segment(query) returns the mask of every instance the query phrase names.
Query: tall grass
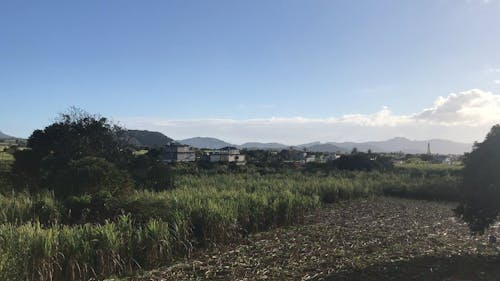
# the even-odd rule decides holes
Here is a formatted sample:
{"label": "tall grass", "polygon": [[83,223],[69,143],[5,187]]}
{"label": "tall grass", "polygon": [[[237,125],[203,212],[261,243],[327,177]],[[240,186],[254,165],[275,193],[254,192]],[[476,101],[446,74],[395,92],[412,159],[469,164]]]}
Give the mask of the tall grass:
{"label": "tall grass", "polygon": [[346,172],[333,175],[305,175],[300,173],[267,175],[246,174],[182,176],[177,179],[177,186],[175,190],[159,192],[141,191],[114,202],[113,209],[122,215],[111,217],[104,224],[62,225],[60,219],[65,211],[54,199],[51,193],[35,196],[23,193],[0,195],[0,280],[85,280],[130,272],[138,268],[153,267],[167,263],[190,252],[193,248],[216,242],[236,239],[246,234],[300,221],[305,213],[326,203],[355,198],[382,195],[389,195],[435,199],[450,199],[456,191],[457,177],[415,176],[408,174]]}
{"label": "tall grass", "polygon": [[20,226],[5,224],[0,226],[0,280],[87,280],[91,278],[99,279],[110,274],[116,273],[127,272],[142,265],[150,267],[159,265],[171,261],[176,244],[179,243],[178,238],[170,235],[172,230],[168,223],[153,219],[141,226],[134,226],[132,222],[128,216],[122,216],[115,222],[110,222],[100,225],[92,225],[88,224],[75,226],[54,225],[45,229],[38,223],[30,223]]}
{"label": "tall grass", "polygon": [[36,221],[45,224],[50,224],[58,222],[61,216],[61,206],[55,199],[53,193],[42,193],[34,195],[31,195],[25,192],[20,193],[12,192],[12,191],[7,194],[0,194],[0,223],[22,224],[28,222]]}

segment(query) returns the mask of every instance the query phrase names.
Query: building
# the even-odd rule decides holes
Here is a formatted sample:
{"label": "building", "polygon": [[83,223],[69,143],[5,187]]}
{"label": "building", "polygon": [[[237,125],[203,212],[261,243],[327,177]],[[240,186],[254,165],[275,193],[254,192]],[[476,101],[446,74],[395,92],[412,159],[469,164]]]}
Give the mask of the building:
{"label": "building", "polygon": [[323,158],[323,161],[326,162],[333,161],[339,158],[340,158],[341,155],[333,152],[334,153],[330,153],[326,154]]}
{"label": "building", "polygon": [[238,165],[244,165],[246,164],[246,160],[245,155],[241,154],[239,149],[238,149],[234,147],[226,147],[219,150],[214,150],[209,152],[208,157],[209,161],[212,162],[220,162],[235,163]]}
{"label": "building", "polygon": [[178,143],[171,143],[163,147],[160,157],[163,161],[171,163],[176,162],[194,162],[196,159],[196,154],[194,148],[187,145],[183,145]]}
{"label": "building", "polygon": [[303,159],[304,163],[309,163],[316,162],[316,155],[312,154],[304,153],[303,155]]}

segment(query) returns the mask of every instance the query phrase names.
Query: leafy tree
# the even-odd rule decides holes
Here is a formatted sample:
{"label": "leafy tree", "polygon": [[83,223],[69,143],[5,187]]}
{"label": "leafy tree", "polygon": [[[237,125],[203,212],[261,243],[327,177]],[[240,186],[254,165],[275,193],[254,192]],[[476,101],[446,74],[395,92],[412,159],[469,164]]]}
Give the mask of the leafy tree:
{"label": "leafy tree", "polygon": [[[57,189],[56,195],[67,195],[75,185],[69,183],[65,180],[68,174],[81,165],[97,173],[99,167],[110,173],[115,173],[115,169],[124,169],[133,156],[123,137],[124,133],[123,129],[111,123],[105,118],[89,114],[79,109],[73,108],[67,113],[61,114],[55,122],[42,130],[35,130],[29,138],[27,145],[28,149],[23,151],[17,151],[14,156],[13,175],[17,187],[34,191],[38,191],[43,188],[50,189]],[[68,192],[62,190],[61,183],[67,184]],[[87,158],[82,162],[77,162],[83,158]],[[102,175],[96,175],[95,180]]]}
{"label": "leafy tree", "polygon": [[364,153],[356,152],[355,154],[343,155],[339,158],[333,161],[334,166],[338,169],[343,170],[353,170],[370,171],[375,170],[382,171],[392,169],[393,165],[390,158],[381,156],[375,156]]}
{"label": "leafy tree", "polygon": [[483,233],[486,228],[494,222],[500,212],[500,125],[495,125],[488,134],[482,143],[475,143],[472,152],[466,155],[464,160],[463,181],[461,189],[462,199],[459,207],[455,209],[455,212],[466,221],[473,232]]}

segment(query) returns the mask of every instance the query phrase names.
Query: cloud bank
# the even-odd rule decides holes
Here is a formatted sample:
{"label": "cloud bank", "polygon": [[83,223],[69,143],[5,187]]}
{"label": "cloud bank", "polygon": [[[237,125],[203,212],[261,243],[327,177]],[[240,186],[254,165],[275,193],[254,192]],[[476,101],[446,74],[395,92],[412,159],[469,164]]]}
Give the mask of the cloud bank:
{"label": "cloud bank", "polygon": [[500,122],[500,95],[477,89],[456,93],[452,93],[445,97],[437,97],[432,107],[424,109],[417,113],[406,115],[394,115],[389,108],[385,107],[379,111],[371,114],[350,114],[336,117],[322,118],[306,118],[302,117],[284,118],[277,117],[241,120],[231,119],[191,119],[169,120],[158,118],[134,117],[120,118],[126,127],[159,131],[176,139],[180,139],[198,136],[207,136],[219,138],[237,144],[249,141],[278,142],[293,145],[316,141],[356,141],[383,140],[398,136],[413,139],[423,139],[440,138],[463,142],[481,141],[492,126]]}

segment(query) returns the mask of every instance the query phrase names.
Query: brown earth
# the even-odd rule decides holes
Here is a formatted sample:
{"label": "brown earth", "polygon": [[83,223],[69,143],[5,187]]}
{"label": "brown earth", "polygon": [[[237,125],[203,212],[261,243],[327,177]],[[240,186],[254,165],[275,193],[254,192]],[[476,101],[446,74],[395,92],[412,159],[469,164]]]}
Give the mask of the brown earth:
{"label": "brown earth", "polygon": [[131,277],[126,280],[333,280],[447,280],[500,280],[500,257],[497,245],[488,243],[487,235],[472,237],[466,226],[453,217],[452,204],[389,198],[377,198],[337,203],[317,211],[308,216],[303,224],[280,228],[252,235],[236,244],[218,245],[192,253],[190,257],[173,265],[144,273],[139,277]]}

